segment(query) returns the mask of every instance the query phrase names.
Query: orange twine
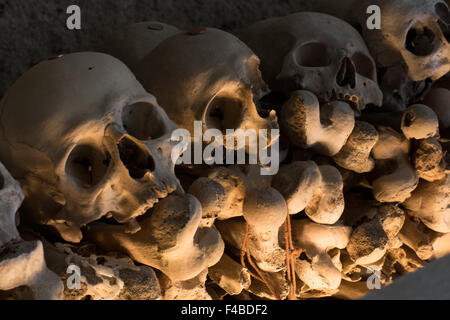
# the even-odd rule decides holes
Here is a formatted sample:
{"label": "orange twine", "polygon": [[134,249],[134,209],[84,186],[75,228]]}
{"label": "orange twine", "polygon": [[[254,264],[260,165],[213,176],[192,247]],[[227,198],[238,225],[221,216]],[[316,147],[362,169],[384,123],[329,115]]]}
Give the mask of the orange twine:
{"label": "orange twine", "polygon": [[[270,283],[266,279],[261,271],[253,261],[250,254],[248,242],[249,230],[249,225],[250,224],[246,223],[246,230],[243,242],[241,249],[241,263],[243,267],[248,269],[251,276],[260,281],[264,283],[266,287],[270,290],[271,293],[277,300],[281,300],[280,296],[278,295],[276,291]],[[257,276],[253,273],[246,267],[245,260],[245,256],[247,256],[247,258],[250,264],[257,273],[259,275]]]}

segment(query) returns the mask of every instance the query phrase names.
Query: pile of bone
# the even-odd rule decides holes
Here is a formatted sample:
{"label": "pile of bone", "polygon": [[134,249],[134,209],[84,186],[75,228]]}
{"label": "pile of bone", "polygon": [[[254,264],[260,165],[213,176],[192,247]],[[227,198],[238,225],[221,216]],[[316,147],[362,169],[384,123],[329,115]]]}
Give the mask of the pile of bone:
{"label": "pile of bone", "polygon": [[[444,1],[369,0],[381,7],[381,29],[366,29],[366,1],[352,1],[351,14],[302,12],[259,22],[235,35],[213,28],[195,27],[186,32],[160,22],[145,22],[130,26],[105,44],[105,53],[86,52],[63,55],[41,62],[23,75],[8,91],[1,101],[0,166],[0,299],[235,299],[358,298],[375,287],[388,285],[398,277],[418,269],[450,252],[450,177],[446,157],[450,142],[450,12]],[[280,129],[280,137],[273,137],[280,146],[279,172],[263,176],[260,169],[267,164],[174,164],[173,154],[181,155],[189,149],[180,150],[171,133],[181,127],[195,136],[194,121],[201,121],[203,127],[227,134],[227,129]]]}

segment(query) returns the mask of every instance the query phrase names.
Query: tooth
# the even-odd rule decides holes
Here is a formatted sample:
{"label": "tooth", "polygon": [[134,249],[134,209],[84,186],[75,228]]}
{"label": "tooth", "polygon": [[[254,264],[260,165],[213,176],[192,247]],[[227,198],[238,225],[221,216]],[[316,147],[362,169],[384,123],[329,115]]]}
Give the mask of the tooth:
{"label": "tooth", "polygon": [[141,229],[141,227],[139,223],[136,219],[130,219],[125,226],[125,233],[132,234],[134,234],[140,231]]}

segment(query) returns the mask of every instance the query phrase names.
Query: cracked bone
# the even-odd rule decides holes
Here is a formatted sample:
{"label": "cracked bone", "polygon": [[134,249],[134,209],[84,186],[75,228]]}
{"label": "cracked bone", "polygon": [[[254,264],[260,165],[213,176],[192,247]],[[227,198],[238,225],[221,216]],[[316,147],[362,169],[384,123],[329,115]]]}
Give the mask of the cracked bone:
{"label": "cracked bone", "polygon": [[339,261],[333,261],[329,254],[332,249],[344,249],[347,245],[350,239],[351,227],[339,225],[321,225],[304,219],[302,220],[292,220],[293,239],[295,246],[302,249],[308,258],[307,260],[297,259],[295,262],[295,267],[296,273],[309,289],[316,290],[330,291],[338,288],[341,281],[341,266]]}
{"label": "cracked bone", "polygon": [[420,222],[418,223],[414,221],[406,215],[404,225],[399,233],[399,237],[402,242],[407,246],[414,250],[419,258],[423,260],[427,260],[431,258],[433,254],[433,246],[429,236],[425,232],[421,230],[420,226]]}
{"label": "cracked bone", "polygon": [[44,241],[45,253],[49,268],[56,273],[68,284],[70,280],[68,270],[73,270],[68,268],[78,267],[80,272],[80,288],[70,288],[66,285],[63,300],[83,300],[87,299],[96,300],[157,300],[161,298],[161,292],[159,283],[155,273],[152,268],[142,265],[136,266],[129,257],[121,257],[90,254],[89,256],[81,255],[82,249],[59,243],[53,245]]}
{"label": "cracked bone", "polygon": [[430,138],[417,141],[416,149],[412,156],[412,163],[419,177],[425,180],[430,182],[443,179],[446,173],[446,166],[447,166],[445,158],[446,153],[443,149],[442,146],[436,138]]}
{"label": "cracked bone", "polygon": [[251,283],[251,279],[249,271],[240,264],[235,261],[228,255],[224,254],[219,262],[215,265],[209,268],[208,272],[208,276],[218,285],[230,295],[236,295],[240,294],[244,290],[249,289]]}
{"label": "cracked bone", "polygon": [[[318,0],[313,2],[307,2],[301,5],[301,11],[316,11],[330,14],[345,20],[354,25],[358,25],[362,27],[361,33],[378,67],[383,68],[399,65],[404,65],[407,69],[409,77],[415,82],[429,78],[435,81],[450,71],[450,62],[442,57],[449,57],[450,47],[448,41],[448,27],[450,20],[448,1],[438,0],[423,1],[419,0],[397,0],[393,2],[389,0],[344,0],[337,2],[330,0]],[[381,11],[381,28],[373,28],[367,22],[367,9],[373,5],[378,6]]]}
{"label": "cracked bone", "polygon": [[418,187],[404,203],[405,207],[410,210],[429,228],[437,232],[446,233],[450,233],[450,211],[449,207],[450,195],[450,176],[448,173],[443,179],[431,182],[425,181],[421,181]]}
{"label": "cracked bone", "polygon": [[438,118],[433,110],[427,106],[422,104],[414,104],[406,109],[403,114],[402,119],[401,125],[401,129],[404,135],[409,139],[425,139],[430,138],[437,135],[439,131],[439,127]]}
{"label": "cracked bone", "polygon": [[215,264],[220,260],[224,250],[224,244],[219,233],[212,228],[207,227],[199,228],[202,213],[199,201],[190,194],[173,194],[162,200],[152,209],[149,216],[145,216],[140,222],[142,230],[131,235],[125,232],[126,226],[107,225],[98,223],[90,224],[87,236],[105,250],[114,251],[123,251],[138,262],[159,269],[174,281],[182,281],[194,278],[206,268]]}
{"label": "cracked bone", "polygon": [[202,206],[204,225],[212,225],[216,219],[223,220],[238,216],[242,216],[244,199],[246,191],[245,186],[245,178],[242,172],[236,168],[228,167],[221,167],[211,171],[207,177],[201,177],[192,183],[188,192],[196,197],[200,202]]}
{"label": "cracked bone", "polygon": [[347,140],[345,144],[337,154],[333,156],[333,160],[341,167],[359,173],[371,172],[375,165],[375,161],[371,156],[372,149],[378,140],[378,133],[374,126],[366,122],[360,121],[355,121],[355,125],[352,132]]}
{"label": "cracked bone", "polygon": [[355,123],[353,110],[346,102],[340,101],[335,101],[325,104],[320,105],[317,96],[309,91],[301,90],[291,92],[291,97],[282,107],[280,119],[282,131],[286,134],[292,144],[299,147],[306,148],[327,156],[332,156],[338,153],[345,144],[353,129]]}
{"label": "cracked bone", "polygon": [[396,238],[404,223],[405,217],[404,212],[399,208],[393,205],[383,205],[378,208],[378,213],[371,220],[364,222],[353,230],[348,244],[346,248],[352,261],[360,265],[369,265],[381,259],[385,254],[391,241]]}
{"label": "cracked bone", "polygon": [[46,264],[42,242],[38,240],[34,241],[26,241],[22,240],[16,227],[16,213],[23,200],[24,196],[18,182],[12,177],[3,164],[0,163],[0,179],[1,183],[0,190],[0,290],[5,291],[13,291],[21,287],[27,287],[30,292],[29,296],[17,294],[18,298],[25,299],[47,300],[60,299],[62,296],[63,286],[61,280],[53,272],[48,269]]}
{"label": "cracked bone", "polygon": [[379,140],[372,150],[373,157],[376,163],[376,166],[373,172],[377,177],[372,181],[372,191],[376,200],[380,202],[403,202],[410,196],[412,191],[417,187],[419,181],[418,177],[409,160],[410,142],[402,134],[398,133],[392,129],[385,127],[378,127],[379,135]]}
{"label": "cracked bone", "polygon": [[208,269],[205,269],[196,276],[191,279],[183,280],[173,280],[168,277],[164,274],[161,274],[159,278],[162,292],[163,296],[163,300],[213,300],[206,288],[205,283],[207,279]]}

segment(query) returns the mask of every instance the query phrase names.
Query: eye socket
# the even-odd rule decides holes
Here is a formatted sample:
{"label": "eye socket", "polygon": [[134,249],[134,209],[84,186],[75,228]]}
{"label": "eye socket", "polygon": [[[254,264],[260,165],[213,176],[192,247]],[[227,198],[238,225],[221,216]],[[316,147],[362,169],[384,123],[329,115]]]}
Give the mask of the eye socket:
{"label": "eye socket", "polygon": [[118,147],[120,158],[125,167],[127,168],[131,177],[135,179],[139,179],[143,178],[146,172],[149,171],[151,172],[155,170],[155,163],[153,159],[148,152],[138,145],[133,141],[129,138],[125,137],[119,142]]}
{"label": "eye socket", "polygon": [[104,155],[101,151],[90,145],[79,145],[74,148],[69,156],[65,166],[65,172],[72,180],[76,185],[84,189],[89,189],[96,186],[103,178],[105,176],[109,166],[111,158],[109,154]]}
{"label": "eye socket", "polygon": [[369,79],[374,80],[376,78],[374,65],[372,60],[361,52],[356,52],[351,58],[355,66],[356,70],[357,73]]}
{"label": "eye socket", "polygon": [[122,112],[122,122],[124,127],[130,135],[140,140],[148,140],[157,139],[163,136],[167,131],[167,129],[162,116],[156,106],[146,102],[137,102],[139,103],[132,104],[125,107]]}
{"label": "eye socket", "polygon": [[418,24],[410,28],[406,36],[405,44],[405,48],[414,55],[422,57],[430,55],[434,49],[434,45],[435,35],[432,30],[431,30],[425,26]]}
{"label": "eye socket", "polygon": [[303,45],[297,50],[296,55],[296,60],[299,65],[306,67],[322,67],[330,65],[331,61],[329,55],[329,51],[327,45],[320,42],[310,42]]}
{"label": "eye socket", "polygon": [[237,129],[240,125],[242,121],[242,117],[243,107],[242,103],[239,99],[226,96],[216,96],[209,104],[206,111],[205,116],[205,124],[208,129],[216,129],[220,130],[224,135],[227,129]]}

